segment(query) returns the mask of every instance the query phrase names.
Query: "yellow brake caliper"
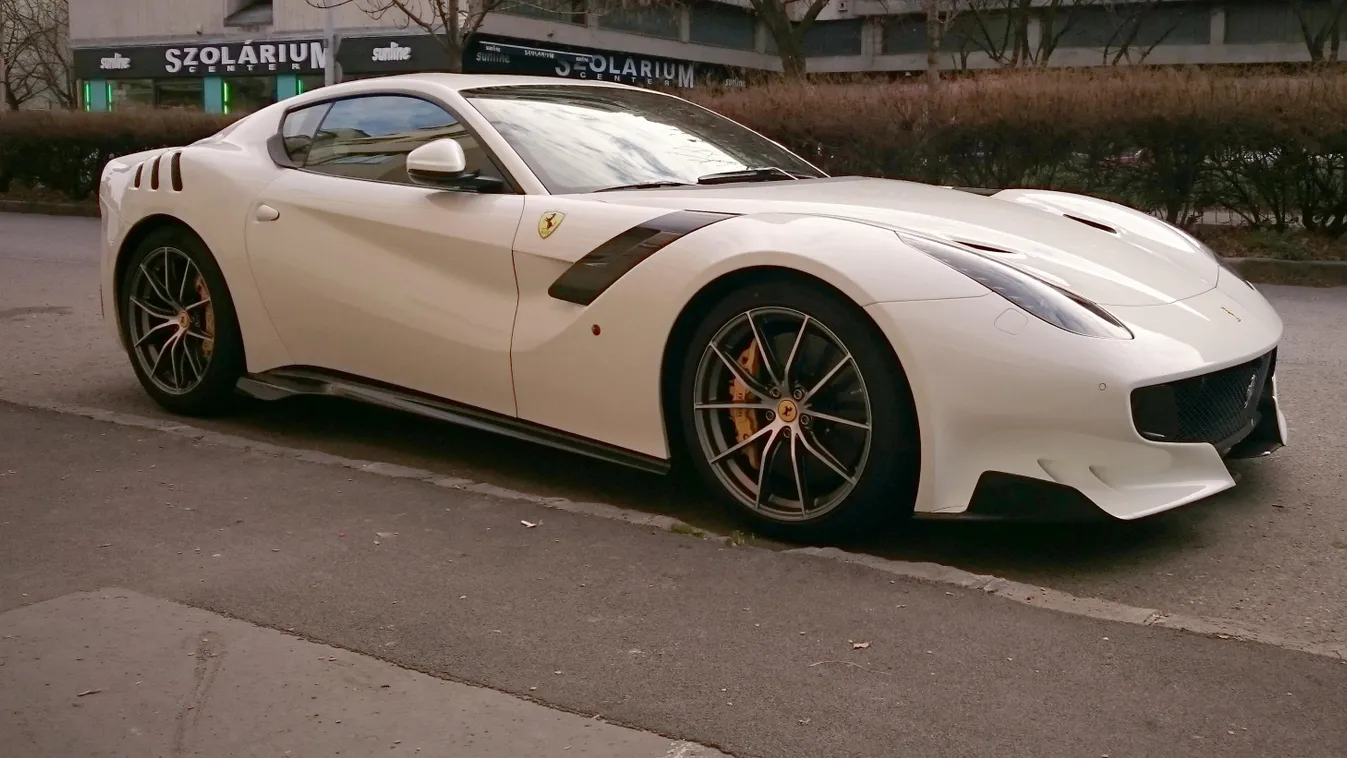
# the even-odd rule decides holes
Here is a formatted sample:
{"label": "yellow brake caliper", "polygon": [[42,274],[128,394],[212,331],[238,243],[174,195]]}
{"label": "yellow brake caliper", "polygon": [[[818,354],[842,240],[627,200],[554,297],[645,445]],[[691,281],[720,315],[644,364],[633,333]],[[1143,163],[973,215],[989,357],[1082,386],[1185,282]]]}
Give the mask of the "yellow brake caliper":
{"label": "yellow brake caliper", "polygon": [[[759,430],[757,411],[748,409],[731,409],[730,414],[736,430],[737,443],[743,443]],[[749,377],[755,377],[758,369],[759,356],[756,339],[739,357],[739,363]],[[738,403],[746,402],[751,394],[747,385],[736,376],[730,386],[731,402]],[[754,468],[758,466],[758,455],[756,450],[750,446],[743,451]]]}
{"label": "yellow brake caliper", "polygon": [[[215,317],[213,309],[213,303],[207,302],[203,319],[205,332],[208,339],[203,342],[202,349],[204,357],[211,357],[213,350],[213,343],[215,332]],[[195,281],[195,289],[201,300],[208,300],[210,296],[209,290],[202,276],[198,275]]]}

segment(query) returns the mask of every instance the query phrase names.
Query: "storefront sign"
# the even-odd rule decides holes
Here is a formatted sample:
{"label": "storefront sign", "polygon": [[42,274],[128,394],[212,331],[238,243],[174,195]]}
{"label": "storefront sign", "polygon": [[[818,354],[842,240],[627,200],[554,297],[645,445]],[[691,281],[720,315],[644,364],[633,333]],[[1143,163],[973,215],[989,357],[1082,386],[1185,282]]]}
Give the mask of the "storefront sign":
{"label": "storefront sign", "polygon": [[[476,35],[469,42],[463,55],[463,70],[467,73],[484,73],[563,77],[648,86],[670,86],[686,88],[709,82],[732,85],[741,81],[741,74],[729,68],[712,64],[488,35]],[[447,70],[449,58],[439,41],[427,35],[393,37],[352,37],[343,39],[338,57],[343,75],[390,74]]]}
{"label": "storefront sign", "polygon": [[74,65],[77,77],[83,79],[110,78],[138,78],[193,77],[223,75],[265,75],[285,73],[320,73],[326,68],[327,52],[323,42],[311,40],[287,41],[234,42],[173,46],[133,47],[74,50]]}

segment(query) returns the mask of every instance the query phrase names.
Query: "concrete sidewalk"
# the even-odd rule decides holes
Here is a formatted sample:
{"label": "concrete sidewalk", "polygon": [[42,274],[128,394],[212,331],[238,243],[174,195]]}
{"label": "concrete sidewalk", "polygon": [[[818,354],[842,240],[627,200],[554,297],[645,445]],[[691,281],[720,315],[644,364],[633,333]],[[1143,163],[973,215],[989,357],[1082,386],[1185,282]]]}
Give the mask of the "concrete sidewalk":
{"label": "concrete sidewalk", "polygon": [[[0,403],[0,615],[0,638],[50,600],[118,586],[362,653],[439,678],[475,684],[602,720],[712,747],[740,758],[945,758],[1006,755],[1057,758],[1145,756],[1342,758],[1347,748],[1347,667],[1342,661],[1260,645],[1050,612],[971,591],[908,581],[862,566],[720,542],[437,486]],[[82,676],[84,635],[61,622],[40,633],[58,638],[40,656],[49,668],[0,685],[6,714],[19,708],[30,725],[0,720],[0,745],[25,744],[35,723],[46,740],[74,735],[98,741],[97,750],[53,748],[59,756],[94,755],[118,749],[131,725],[159,736],[177,734],[175,704],[192,704],[203,626],[189,623],[167,640],[172,655],[136,654],[169,667],[146,703],[168,721],[123,722],[113,693],[147,685],[156,668],[133,661],[111,680]],[[306,714],[277,707],[333,688],[320,652],[273,666],[265,649],[225,636],[225,659],[208,698],[229,698],[230,683],[271,675],[239,700],[259,719],[237,733],[223,721],[198,718],[195,739],[258,739],[279,749],[275,728],[312,740],[347,715],[385,751],[434,736],[388,707],[377,718],[353,690],[344,712],[334,699]],[[494,755],[478,734],[451,747],[454,758]],[[109,728],[77,726],[92,708],[108,708]],[[96,643],[114,647],[152,636],[136,632]],[[1,668],[30,665],[11,655]],[[209,616],[204,632],[226,628]]]}
{"label": "concrete sidewalk", "polygon": [[484,758],[715,758],[723,753],[548,708],[487,689],[440,680],[359,654],[306,641],[234,619],[119,589],[67,596],[0,614],[0,727],[7,755],[37,758],[187,756],[238,758],[289,756],[480,756]]}

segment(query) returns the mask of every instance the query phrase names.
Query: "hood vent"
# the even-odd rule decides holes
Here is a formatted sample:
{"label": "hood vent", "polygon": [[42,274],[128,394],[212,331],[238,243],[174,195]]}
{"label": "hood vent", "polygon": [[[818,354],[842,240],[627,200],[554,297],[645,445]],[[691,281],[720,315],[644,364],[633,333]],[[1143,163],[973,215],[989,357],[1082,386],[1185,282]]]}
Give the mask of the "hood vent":
{"label": "hood vent", "polygon": [[134,179],[134,187],[137,189],[141,188],[144,169],[144,162],[141,162],[137,167]]}
{"label": "hood vent", "polygon": [[181,151],[174,153],[171,163],[170,172],[171,170],[171,182],[173,190],[179,192],[183,191],[183,181],[181,167]]}
{"label": "hood vent", "polygon": [[1064,217],[1077,222],[1111,234],[1118,234],[1117,230],[1107,225],[1098,222],[1064,213]]}

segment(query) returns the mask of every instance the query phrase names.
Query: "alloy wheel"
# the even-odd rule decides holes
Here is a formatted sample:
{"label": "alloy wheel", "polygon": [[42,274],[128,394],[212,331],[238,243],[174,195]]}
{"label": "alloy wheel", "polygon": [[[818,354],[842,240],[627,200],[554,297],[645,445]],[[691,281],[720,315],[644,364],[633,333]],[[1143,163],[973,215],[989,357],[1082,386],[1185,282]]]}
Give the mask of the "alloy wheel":
{"label": "alloy wheel", "polygon": [[144,373],[157,388],[171,395],[185,395],[199,386],[205,377],[214,353],[215,316],[210,291],[199,268],[184,251],[166,246],[157,248],[144,257],[130,278],[127,311],[128,335],[133,353]]}

